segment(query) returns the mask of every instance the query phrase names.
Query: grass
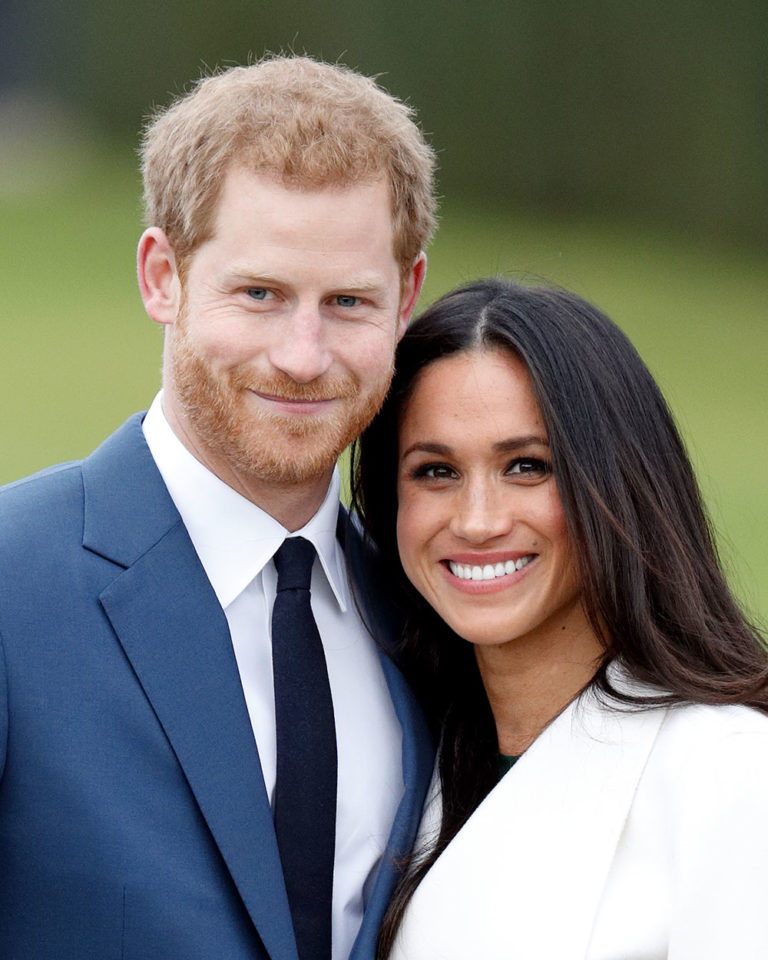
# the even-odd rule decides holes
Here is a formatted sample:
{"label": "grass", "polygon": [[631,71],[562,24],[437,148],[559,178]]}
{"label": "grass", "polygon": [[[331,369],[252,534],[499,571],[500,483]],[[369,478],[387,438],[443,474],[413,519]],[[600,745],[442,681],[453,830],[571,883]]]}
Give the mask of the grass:
{"label": "grass", "polygon": [[[718,247],[653,226],[594,220],[550,220],[500,208],[485,210],[457,202],[444,204],[441,229],[430,253],[430,267],[422,304],[464,280],[497,272],[558,283],[597,303],[627,331],[664,389],[688,442],[720,540],[721,551],[735,589],[753,613],[768,621],[768,379],[763,368],[768,354],[768,278],[763,251]],[[161,335],[144,314],[135,284],[133,251],[140,230],[139,187],[135,170],[122,159],[82,157],[65,172],[52,165],[17,192],[0,183],[0,272],[3,375],[0,385],[0,483],[53,463],[85,455],[132,411],[146,407],[159,385]]]}

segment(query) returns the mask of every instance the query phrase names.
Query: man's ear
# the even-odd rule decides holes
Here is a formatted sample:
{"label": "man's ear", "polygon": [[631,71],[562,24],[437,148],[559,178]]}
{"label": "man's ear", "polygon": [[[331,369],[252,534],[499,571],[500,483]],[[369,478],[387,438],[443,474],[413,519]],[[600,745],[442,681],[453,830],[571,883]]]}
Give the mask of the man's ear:
{"label": "man's ear", "polygon": [[137,252],[137,270],[140,293],[147,313],[156,323],[171,324],[176,320],[180,303],[181,289],[174,251],[164,231],[157,227],[150,227],[141,235]]}
{"label": "man's ear", "polygon": [[398,320],[397,341],[401,339],[405,332],[415,307],[426,275],[427,259],[426,253],[422,251],[414,262],[412,269],[403,286]]}

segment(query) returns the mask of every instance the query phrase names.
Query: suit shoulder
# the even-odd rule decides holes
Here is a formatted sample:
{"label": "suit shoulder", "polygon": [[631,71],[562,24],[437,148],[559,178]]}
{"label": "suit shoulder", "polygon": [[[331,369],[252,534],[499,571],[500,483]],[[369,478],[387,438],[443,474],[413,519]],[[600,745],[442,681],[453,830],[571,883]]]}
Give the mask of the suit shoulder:
{"label": "suit shoulder", "polygon": [[43,489],[48,485],[59,483],[61,479],[73,471],[77,471],[81,468],[82,460],[72,460],[53,465],[29,475],[0,486],[0,497],[12,496],[16,494],[24,495],[38,488]]}
{"label": "suit shoulder", "polygon": [[24,531],[27,536],[36,525],[49,526],[52,517],[72,508],[82,508],[82,461],[74,461],[56,465],[29,476],[0,487],[0,539],[5,541],[17,531]]}
{"label": "suit shoulder", "polygon": [[21,597],[43,597],[50,588],[53,579],[62,580],[73,573],[73,558],[78,555],[82,542],[84,518],[84,501],[81,465],[74,463],[51,468],[0,489],[0,580],[3,584],[2,605],[4,613]]}
{"label": "suit shoulder", "polygon": [[[141,434],[142,414],[136,414],[111,435],[88,458],[57,464],[0,488],[0,543],[6,543],[18,536],[30,537],[36,529],[53,534],[65,517],[82,516],[84,498],[83,490],[86,467],[90,464],[112,464],[120,458],[122,451],[136,445],[136,440]],[[107,479],[111,479],[125,466],[122,460]]]}

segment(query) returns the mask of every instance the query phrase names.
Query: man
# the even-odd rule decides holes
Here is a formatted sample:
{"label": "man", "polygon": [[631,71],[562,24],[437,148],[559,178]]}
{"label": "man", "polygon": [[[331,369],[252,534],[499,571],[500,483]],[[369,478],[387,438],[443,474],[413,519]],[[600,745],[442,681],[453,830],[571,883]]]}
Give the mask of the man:
{"label": "man", "polygon": [[131,419],[84,462],[59,466],[4,489],[0,501],[0,955],[17,960],[265,958],[295,960],[371,958],[380,920],[396,878],[396,863],[411,845],[431,767],[431,752],[419,714],[398,672],[375,645],[361,617],[373,621],[386,644],[386,611],[360,577],[363,557],[355,530],[339,512],[336,457],[373,417],[389,385],[395,346],[414,308],[425,273],[424,249],[434,224],[433,158],[405,106],[356,73],[303,58],[275,58],[208,78],[149,124],[142,147],[147,227],[138,248],[138,281],[147,313],[164,328],[163,390],[146,416]]}

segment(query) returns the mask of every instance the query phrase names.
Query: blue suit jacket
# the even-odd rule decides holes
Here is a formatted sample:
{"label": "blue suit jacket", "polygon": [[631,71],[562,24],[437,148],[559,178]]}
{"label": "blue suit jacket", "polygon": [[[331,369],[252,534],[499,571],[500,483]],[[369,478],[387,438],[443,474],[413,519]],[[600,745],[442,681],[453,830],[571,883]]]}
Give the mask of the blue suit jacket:
{"label": "blue suit jacket", "polygon": [[[59,466],[5,488],[0,494],[0,956],[8,960],[266,960],[297,960],[270,810],[225,617],[146,446],[137,415],[83,462]],[[422,717],[401,675],[382,653],[383,668],[403,731],[403,770],[406,787],[352,956],[356,960],[371,958],[378,926],[397,874],[393,861],[411,847],[431,769],[432,750]],[[363,559],[359,540],[349,524],[347,549],[353,571]],[[372,614],[377,608],[369,589],[363,600]]]}

